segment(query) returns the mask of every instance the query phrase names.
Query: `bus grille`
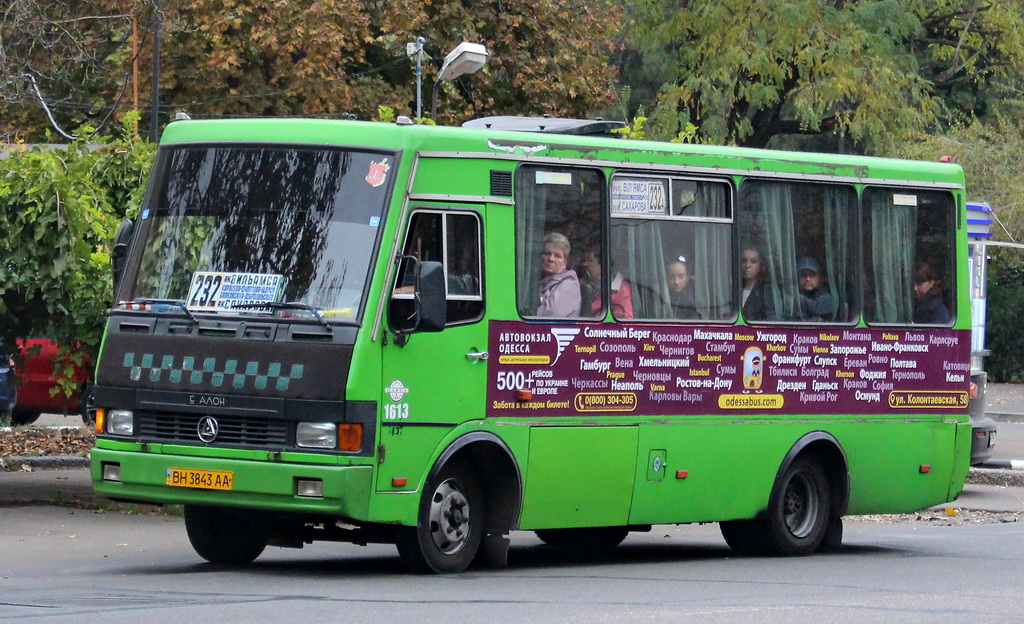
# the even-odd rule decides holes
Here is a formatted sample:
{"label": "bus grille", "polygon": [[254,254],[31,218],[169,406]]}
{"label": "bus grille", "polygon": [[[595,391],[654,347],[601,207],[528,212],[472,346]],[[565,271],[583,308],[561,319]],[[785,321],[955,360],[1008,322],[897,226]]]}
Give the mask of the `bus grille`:
{"label": "bus grille", "polygon": [[[286,422],[261,418],[217,416],[218,432],[216,438],[210,445],[215,446],[241,446],[251,448],[281,448],[288,444],[288,428]],[[198,424],[203,415],[153,412],[136,412],[137,435],[144,441],[181,443],[195,445],[206,445],[198,436]]]}

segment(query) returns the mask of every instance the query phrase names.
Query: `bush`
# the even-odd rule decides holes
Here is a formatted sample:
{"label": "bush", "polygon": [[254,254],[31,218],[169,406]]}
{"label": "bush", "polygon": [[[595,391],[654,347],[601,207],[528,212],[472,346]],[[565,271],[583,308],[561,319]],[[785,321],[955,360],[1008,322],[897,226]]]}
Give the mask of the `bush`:
{"label": "bush", "polygon": [[[95,356],[103,333],[105,315],[110,306],[112,286],[109,262],[109,246],[122,217],[137,214],[155,151],[152,145],[133,136],[134,114],[128,114],[114,137],[73,142],[62,149],[16,146],[0,164],[0,280],[0,343],[9,345],[22,337],[44,337],[56,341],[69,351],[70,361],[80,365],[87,356]],[[64,372],[65,390],[71,392],[70,366]]]}

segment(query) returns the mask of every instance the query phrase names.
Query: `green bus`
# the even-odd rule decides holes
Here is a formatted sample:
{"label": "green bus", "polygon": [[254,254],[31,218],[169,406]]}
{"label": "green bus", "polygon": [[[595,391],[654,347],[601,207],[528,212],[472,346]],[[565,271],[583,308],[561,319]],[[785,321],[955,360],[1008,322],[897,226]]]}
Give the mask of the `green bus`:
{"label": "green bus", "polygon": [[401,118],[395,123],[297,119],[175,121],[165,131],[139,218],[123,223],[114,248],[115,295],[96,372],[97,439],[90,466],[95,491],[117,501],[184,505],[185,528],[196,552],[210,562],[246,565],[271,545],[295,547],[317,540],[394,544],[411,569],[453,574],[472,564],[505,565],[511,530],[530,530],[551,547],[602,550],[656,524],[719,522],[727,545],[744,554],[801,555],[840,545],[845,515],[910,512],[956,499],[966,479],[970,450],[970,330],[963,172],[952,164],[625,140],[608,133],[613,122],[491,117],[459,127],[425,127]]}

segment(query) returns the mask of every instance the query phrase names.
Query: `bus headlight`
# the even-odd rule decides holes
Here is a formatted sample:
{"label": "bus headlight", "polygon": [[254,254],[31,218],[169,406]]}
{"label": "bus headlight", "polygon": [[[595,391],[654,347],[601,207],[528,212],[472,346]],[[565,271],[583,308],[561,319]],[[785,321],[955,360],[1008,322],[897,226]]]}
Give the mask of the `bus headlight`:
{"label": "bus headlight", "polygon": [[104,427],[105,431],[108,435],[123,436],[132,436],[134,433],[134,415],[132,411],[128,410],[107,410]]}
{"label": "bus headlight", "polygon": [[329,449],[334,449],[337,445],[337,427],[335,423],[300,422],[297,426],[296,433],[296,443],[298,447]]}

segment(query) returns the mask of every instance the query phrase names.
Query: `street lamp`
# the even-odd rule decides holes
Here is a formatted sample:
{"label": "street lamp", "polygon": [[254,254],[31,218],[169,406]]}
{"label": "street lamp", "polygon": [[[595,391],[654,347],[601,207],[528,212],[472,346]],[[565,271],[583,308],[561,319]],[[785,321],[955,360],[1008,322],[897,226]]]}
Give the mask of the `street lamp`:
{"label": "street lamp", "polygon": [[488,53],[484,45],[476,43],[463,42],[448,54],[435,81],[432,92],[432,100],[431,119],[436,120],[437,97],[440,84],[444,81],[450,81],[463,75],[475,72],[485,65]]}

